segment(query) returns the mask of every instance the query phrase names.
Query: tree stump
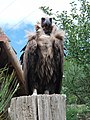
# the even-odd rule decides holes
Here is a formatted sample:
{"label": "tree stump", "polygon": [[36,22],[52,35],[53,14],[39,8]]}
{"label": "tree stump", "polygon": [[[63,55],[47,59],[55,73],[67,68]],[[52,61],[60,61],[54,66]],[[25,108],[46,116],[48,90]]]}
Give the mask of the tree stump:
{"label": "tree stump", "polygon": [[13,98],[11,101],[10,110],[10,114],[9,112],[11,119],[12,120],[66,120],[66,99],[65,95],[51,94],[53,95],[42,95],[32,96],[34,95],[30,96],[24,96]]}

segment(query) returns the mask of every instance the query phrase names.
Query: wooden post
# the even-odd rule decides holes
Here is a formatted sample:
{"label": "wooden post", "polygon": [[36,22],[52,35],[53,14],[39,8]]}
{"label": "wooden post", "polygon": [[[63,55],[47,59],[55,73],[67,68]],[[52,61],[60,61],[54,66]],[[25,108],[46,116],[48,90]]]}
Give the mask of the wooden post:
{"label": "wooden post", "polygon": [[25,96],[14,98],[11,100],[10,110],[10,114],[9,112],[11,119],[12,120],[66,120],[66,99],[65,95],[61,95],[53,94],[51,95],[42,95],[32,96],[34,95],[30,96]]}

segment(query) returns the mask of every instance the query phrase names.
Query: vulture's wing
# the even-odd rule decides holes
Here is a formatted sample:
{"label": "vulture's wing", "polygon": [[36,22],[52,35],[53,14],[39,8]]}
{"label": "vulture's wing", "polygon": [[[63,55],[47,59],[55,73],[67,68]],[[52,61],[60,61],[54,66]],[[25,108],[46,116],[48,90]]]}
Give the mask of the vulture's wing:
{"label": "vulture's wing", "polygon": [[55,93],[59,94],[61,90],[62,82],[63,70],[63,66],[64,52],[63,42],[64,36],[64,32],[62,31],[60,32],[56,32],[55,35],[55,39],[53,45],[54,50],[54,54],[55,68],[55,73],[57,78],[56,81],[56,88]]}
{"label": "vulture's wing", "polygon": [[23,63],[24,67],[23,66],[25,80],[25,84],[27,89],[29,89],[26,91],[30,93],[28,94],[33,94],[29,92],[31,92],[30,88],[31,89],[32,89],[32,85],[31,87],[33,80],[34,82],[35,73],[34,75],[35,71],[34,73],[35,69],[35,67],[37,60],[37,53],[36,55],[37,48],[37,44],[35,40],[36,39],[32,39],[31,41],[30,39],[26,47],[24,55]]}
{"label": "vulture's wing", "polygon": [[23,63],[23,57],[26,47],[26,45],[25,45],[20,52],[23,52],[20,57],[20,61],[22,65]]}

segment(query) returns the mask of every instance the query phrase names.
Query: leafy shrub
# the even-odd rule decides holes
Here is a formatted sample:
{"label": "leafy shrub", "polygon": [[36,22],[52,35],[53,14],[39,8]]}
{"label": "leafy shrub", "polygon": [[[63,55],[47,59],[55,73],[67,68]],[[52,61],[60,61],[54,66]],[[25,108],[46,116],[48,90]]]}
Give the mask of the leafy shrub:
{"label": "leafy shrub", "polygon": [[0,120],[2,120],[6,119],[7,115],[8,105],[9,107],[10,101],[12,97],[16,91],[18,87],[18,83],[15,76],[15,72],[13,71],[10,76],[8,73],[8,68],[5,67],[5,68],[0,69]]}
{"label": "leafy shrub", "polygon": [[[72,104],[74,105],[67,105],[66,117],[67,119],[68,120],[89,120],[90,118],[90,106],[82,105],[76,105]],[[88,118],[89,118],[89,119],[88,119]]]}
{"label": "leafy shrub", "polygon": [[67,120],[77,120],[77,110],[76,106],[67,106],[66,116]]}

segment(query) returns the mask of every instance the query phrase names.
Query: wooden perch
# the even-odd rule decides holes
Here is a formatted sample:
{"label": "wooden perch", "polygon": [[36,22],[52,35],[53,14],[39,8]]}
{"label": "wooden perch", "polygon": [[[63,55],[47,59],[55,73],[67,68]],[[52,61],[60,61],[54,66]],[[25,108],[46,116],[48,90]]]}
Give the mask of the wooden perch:
{"label": "wooden perch", "polygon": [[8,41],[7,41],[3,43],[3,45],[5,49],[5,51],[6,51],[10,61],[12,65],[15,69],[20,85],[24,88],[23,89],[25,92],[25,88],[24,84],[25,86],[24,81],[23,72],[19,61],[18,60],[16,55],[9,43]]}
{"label": "wooden perch", "polygon": [[9,112],[11,119],[12,120],[66,120],[66,99],[65,95],[54,94],[50,95],[47,95],[43,94],[45,95],[29,96],[25,96],[14,98],[11,100],[10,110],[10,114]]}
{"label": "wooden perch", "polygon": [[20,64],[15,53],[9,43],[10,42],[7,42],[3,43],[3,45],[8,55],[11,62],[15,69],[18,76],[18,78],[19,78],[21,83],[24,84],[23,72]]}

